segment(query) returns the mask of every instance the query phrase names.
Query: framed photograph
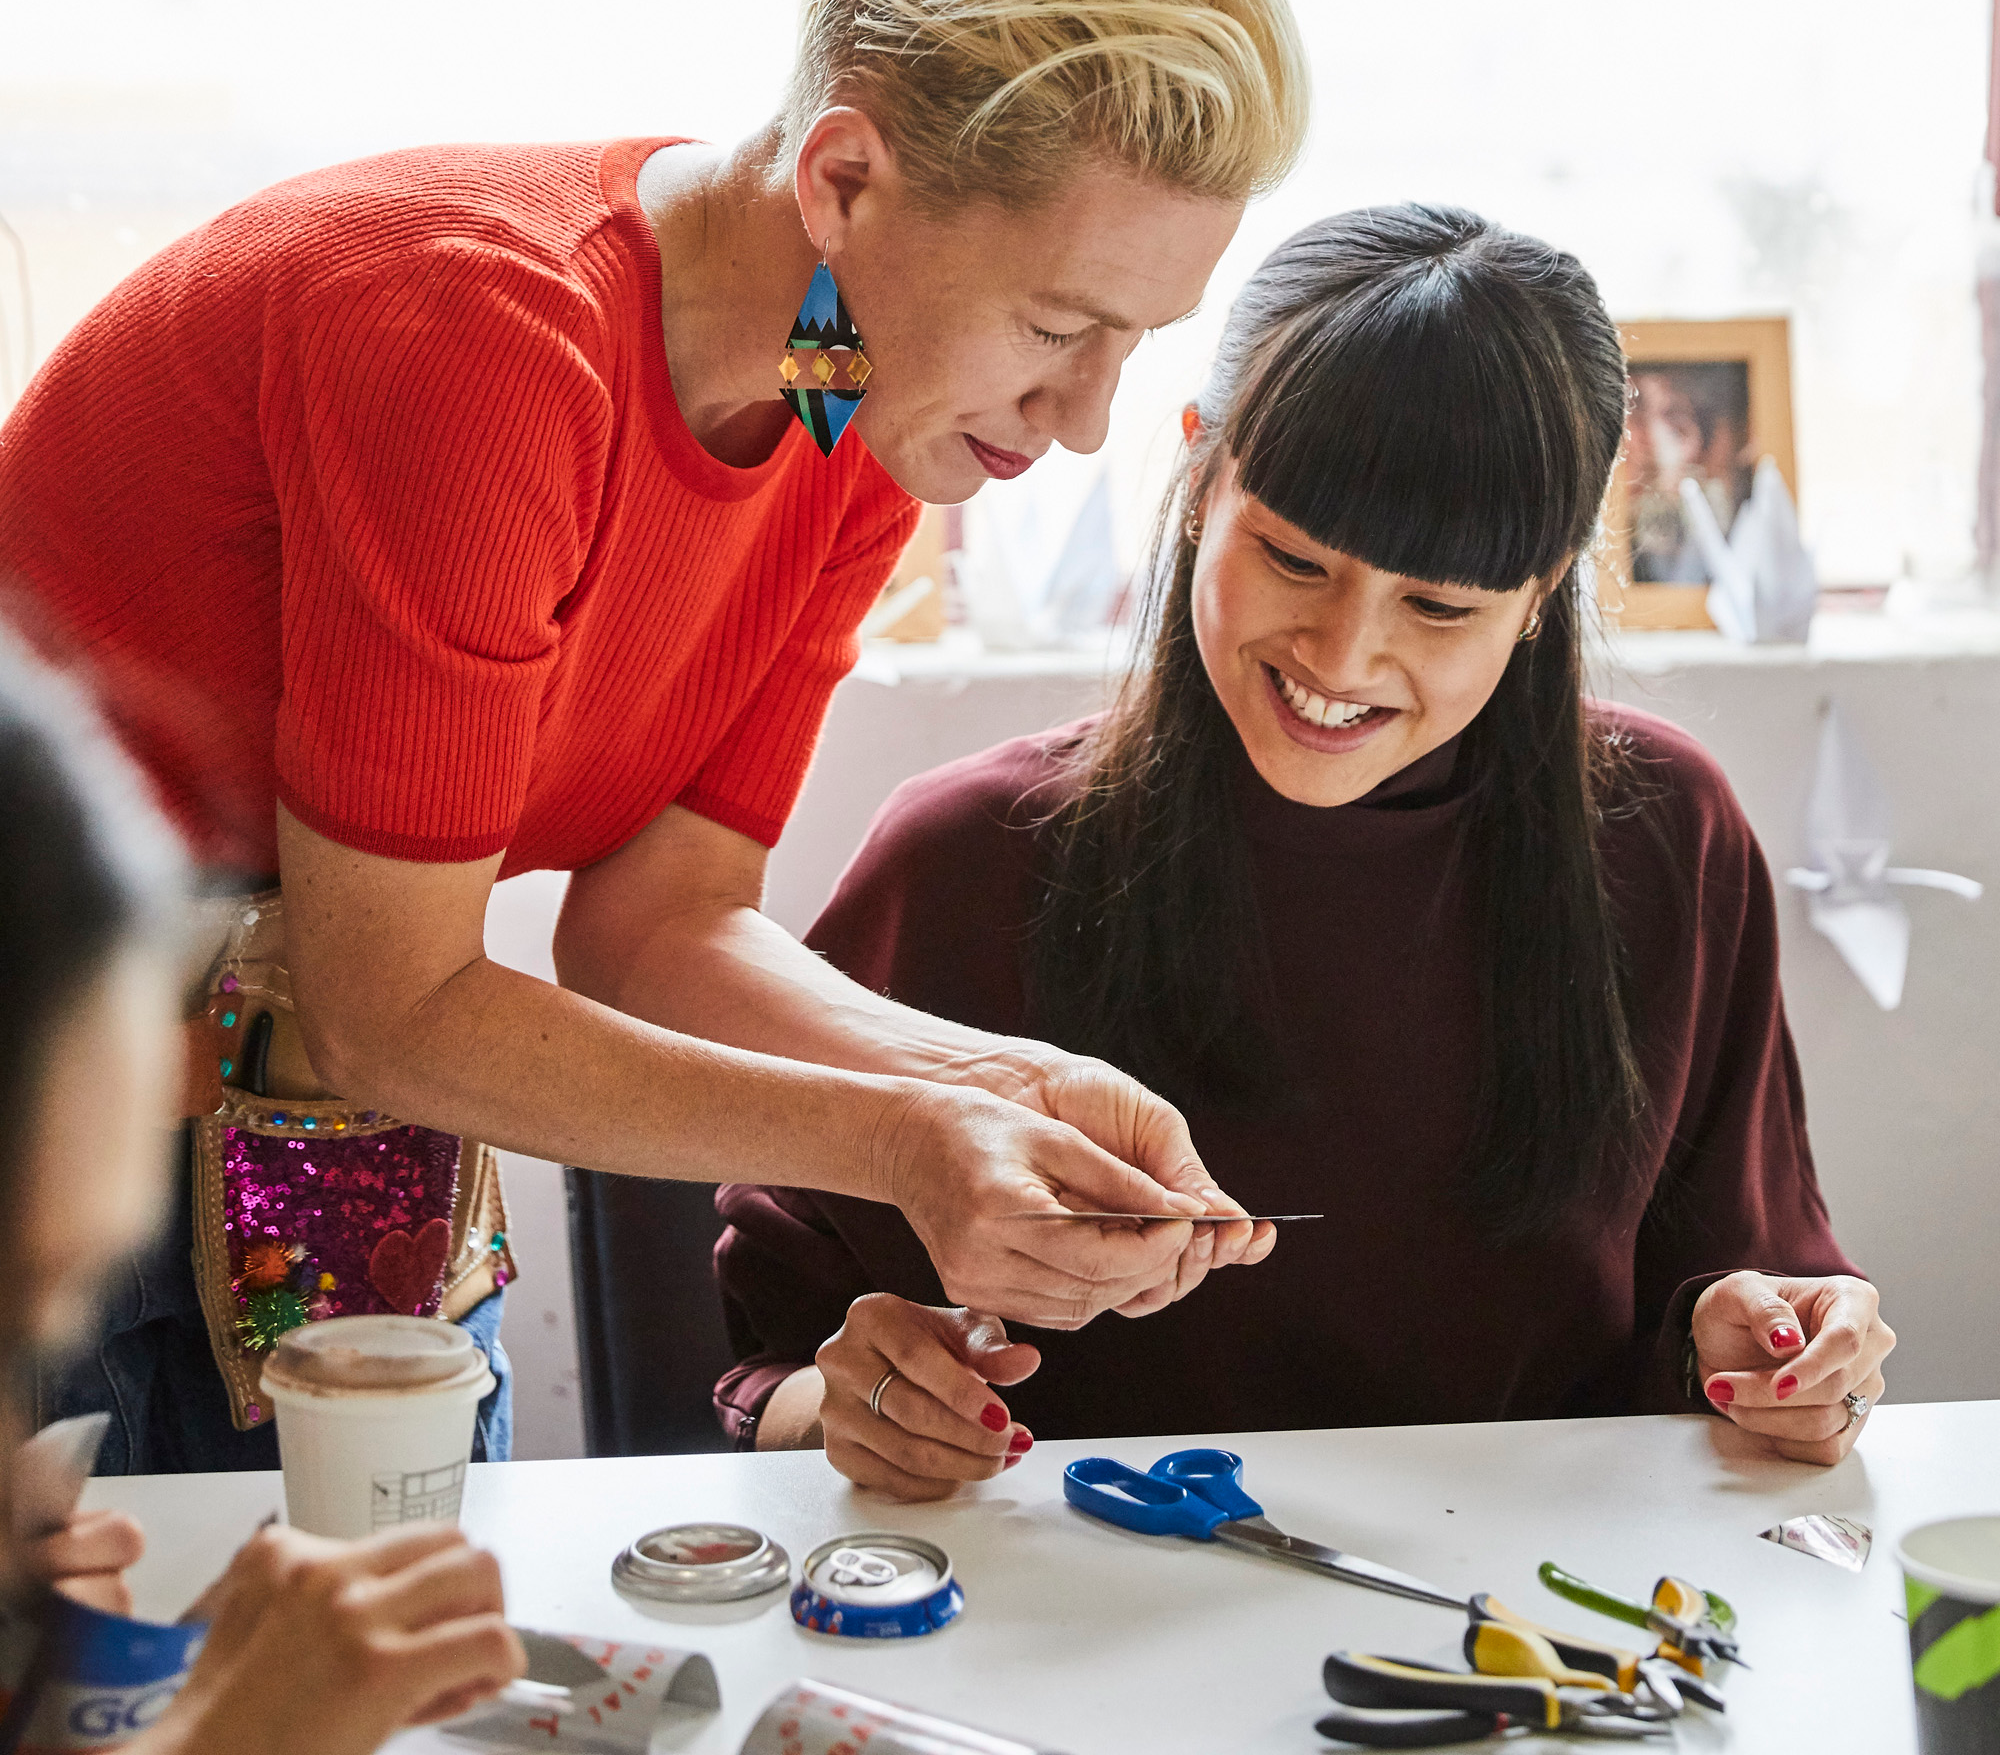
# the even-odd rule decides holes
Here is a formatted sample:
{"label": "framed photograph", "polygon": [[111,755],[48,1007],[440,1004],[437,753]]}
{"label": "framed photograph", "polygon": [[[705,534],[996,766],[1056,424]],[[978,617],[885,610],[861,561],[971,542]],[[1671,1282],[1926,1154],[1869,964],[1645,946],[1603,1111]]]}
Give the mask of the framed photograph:
{"label": "framed photograph", "polygon": [[1633,387],[1625,441],[1607,502],[1599,594],[1607,616],[1627,628],[1707,628],[1707,569],[1684,518],[1681,483],[1691,479],[1709,501],[1725,534],[1750,491],[1752,473],[1762,456],[1772,456],[1796,500],[1788,319],[1780,317],[1634,322],[1620,325]]}

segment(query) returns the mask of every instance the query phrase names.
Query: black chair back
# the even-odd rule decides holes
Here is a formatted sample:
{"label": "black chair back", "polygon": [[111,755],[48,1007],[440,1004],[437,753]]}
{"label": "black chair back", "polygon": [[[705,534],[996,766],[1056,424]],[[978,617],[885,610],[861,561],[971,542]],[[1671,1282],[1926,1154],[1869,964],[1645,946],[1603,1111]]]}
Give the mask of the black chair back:
{"label": "black chair back", "polygon": [[714,1381],[733,1364],[712,1264],[712,1250],[723,1228],[710,1185],[609,1174],[568,1166],[565,1173],[586,1451],[591,1457],[727,1451],[730,1447],[712,1409]]}

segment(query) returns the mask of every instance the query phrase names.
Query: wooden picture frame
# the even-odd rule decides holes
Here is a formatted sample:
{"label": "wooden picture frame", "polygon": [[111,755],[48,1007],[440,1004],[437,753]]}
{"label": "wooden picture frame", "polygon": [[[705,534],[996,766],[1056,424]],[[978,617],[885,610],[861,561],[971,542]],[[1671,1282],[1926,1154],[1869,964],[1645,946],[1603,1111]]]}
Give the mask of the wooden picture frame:
{"label": "wooden picture frame", "polygon": [[[1654,320],[1623,323],[1619,328],[1634,386],[1625,437],[1607,496],[1599,561],[1598,598],[1607,620],[1625,628],[1709,628],[1705,580],[1685,538],[1677,550],[1673,532],[1680,475],[1694,475],[1730,515],[1748,494],[1751,471],[1769,454],[1797,500],[1788,319],[1782,315],[1715,320]],[[1685,439],[1680,455],[1654,438],[1657,432]],[[1737,443],[1735,427],[1747,427]]]}

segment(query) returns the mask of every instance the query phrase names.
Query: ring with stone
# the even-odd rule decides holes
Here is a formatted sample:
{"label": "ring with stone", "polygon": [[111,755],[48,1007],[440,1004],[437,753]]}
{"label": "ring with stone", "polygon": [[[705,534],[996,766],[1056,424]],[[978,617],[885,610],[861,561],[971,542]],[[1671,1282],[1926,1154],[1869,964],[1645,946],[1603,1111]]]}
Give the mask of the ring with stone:
{"label": "ring with stone", "polygon": [[1848,1418],[1844,1430],[1852,1427],[1867,1415],[1872,1404],[1872,1399],[1864,1393],[1857,1391],[1848,1393],[1843,1399],[1848,1411]]}
{"label": "ring with stone", "polygon": [[881,1418],[881,1402],[884,1394],[890,1383],[902,1375],[898,1368],[891,1366],[876,1383],[868,1401],[869,1409],[872,1415]]}

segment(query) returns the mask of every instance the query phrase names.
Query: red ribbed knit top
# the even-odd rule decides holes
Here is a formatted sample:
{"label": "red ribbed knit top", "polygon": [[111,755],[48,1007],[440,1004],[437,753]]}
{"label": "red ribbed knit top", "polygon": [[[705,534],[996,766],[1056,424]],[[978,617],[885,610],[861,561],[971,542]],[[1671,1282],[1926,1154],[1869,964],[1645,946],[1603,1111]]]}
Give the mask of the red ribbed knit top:
{"label": "red ribbed knit top", "polygon": [[274,799],[323,835],[360,850],[426,863],[472,861],[505,849],[502,873],[580,867],[616,848],[674,801],[771,845],[796,798],[832,687],[854,662],[857,626],[912,532],[918,511],[853,434],[826,460],[796,424],[764,465],[732,469],[699,448],[675,404],[661,335],[659,250],[633,189],[654,140],[597,145],[424,148],[331,168],[275,186],[223,214],[139,268],[65,338],[0,432],[0,575],[28,598],[15,611],[95,671],[113,717],[205,859],[252,872],[276,871]]}

